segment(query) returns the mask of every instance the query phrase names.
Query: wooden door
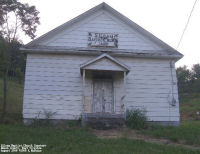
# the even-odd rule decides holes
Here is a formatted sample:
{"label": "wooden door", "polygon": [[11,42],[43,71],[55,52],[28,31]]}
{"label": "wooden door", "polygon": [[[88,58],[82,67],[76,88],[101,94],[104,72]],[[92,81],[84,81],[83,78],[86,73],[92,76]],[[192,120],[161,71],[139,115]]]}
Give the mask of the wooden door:
{"label": "wooden door", "polygon": [[99,80],[94,80],[93,87],[93,112],[98,113],[112,113],[114,111],[113,94],[113,83],[111,79],[97,79]]}

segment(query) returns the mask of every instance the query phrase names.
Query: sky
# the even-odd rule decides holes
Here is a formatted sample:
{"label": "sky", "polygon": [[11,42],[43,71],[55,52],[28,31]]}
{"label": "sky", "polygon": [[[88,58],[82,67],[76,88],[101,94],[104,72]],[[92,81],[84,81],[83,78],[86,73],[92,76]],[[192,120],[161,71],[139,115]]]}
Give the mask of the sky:
{"label": "sky", "polygon": [[[181,43],[178,49],[177,46],[191,10],[193,6],[195,0],[104,0],[106,3],[142,27],[153,34],[160,39],[180,52],[185,56],[176,63],[176,67],[185,65],[190,68],[194,64],[200,63],[200,0],[198,0],[194,9],[191,19]],[[40,13],[39,15],[41,24],[39,25],[36,33],[37,37],[38,37],[45,33],[70,20],[93,7],[103,2],[102,0],[19,0],[20,2],[25,3],[36,6],[36,8]],[[31,41],[28,37],[21,37],[22,40],[25,44]]]}

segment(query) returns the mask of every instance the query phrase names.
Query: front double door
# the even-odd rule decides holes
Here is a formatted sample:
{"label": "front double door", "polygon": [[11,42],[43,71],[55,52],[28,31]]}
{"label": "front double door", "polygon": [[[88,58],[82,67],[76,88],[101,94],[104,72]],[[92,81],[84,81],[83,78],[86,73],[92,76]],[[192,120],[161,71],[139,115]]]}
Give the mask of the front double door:
{"label": "front double door", "polygon": [[93,112],[96,113],[113,113],[114,111],[113,91],[113,83],[112,79],[95,79],[93,82]]}

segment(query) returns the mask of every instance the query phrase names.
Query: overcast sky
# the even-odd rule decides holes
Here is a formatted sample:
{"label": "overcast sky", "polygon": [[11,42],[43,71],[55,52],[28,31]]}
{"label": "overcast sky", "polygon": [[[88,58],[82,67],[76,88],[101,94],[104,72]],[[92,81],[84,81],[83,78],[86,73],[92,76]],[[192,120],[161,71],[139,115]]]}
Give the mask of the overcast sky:
{"label": "overcast sky", "polygon": [[[147,30],[171,46],[176,48],[182,33],[195,0],[103,0],[108,4],[115,9]],[[28,3],[31,5],[35,5],[40,14],[39,13],[41,23],[38,27],[37,33],[37,37],[47,32],[69,20],[77,16],[91,8],[101,3],[101,0],[19,0],[22,2]],[[177,62],[176,66],[181,66],[186,65],[190,67],[194,64],[200,63],[200,1],[198,0],[193,13],[188,27],[186,31],[183,39],[178,49],[177,50],[183,54],[184,54],[184,58],[183,58]],[[23,43],[27,43],[31,40],[27,38],[23,38]]]}

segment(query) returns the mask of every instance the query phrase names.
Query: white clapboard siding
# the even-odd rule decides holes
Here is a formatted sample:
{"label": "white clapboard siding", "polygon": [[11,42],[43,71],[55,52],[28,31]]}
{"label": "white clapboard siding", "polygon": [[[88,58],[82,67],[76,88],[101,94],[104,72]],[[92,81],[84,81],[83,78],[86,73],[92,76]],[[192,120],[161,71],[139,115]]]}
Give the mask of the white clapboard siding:
{"label": "white clapboard siding", "polygon": [[[151,120],[160,121],[166,121],[164,120],[158,120],[157,116],[158,117],[169,117],[167,121],[177,121],[179,118],[179,110],[178,97],[176,73],[174,68],[172,68],[173,82],[172,81],[170,63],[170,61],[166,60],[144,60],[140,59],[134,60],[130,58],[120,58],[120,60],[131,68],[131,70],[127,77],[126,102],[128,109],[136,108],[145,108],[147,111],[147,115]],[[171,95],[172,91],[172,85],[174,89],[173,93],[177,103],[175,107],[172,107],[170,104],[172,97]]]}
{"label": "white clapboard siding", "polygon": [[[51,118],[56,119],[76,119],[80,117],[81,111],[82,88],[81,84],[80,65],[85,62],[91,59],[90,56],[82,58],[75,56],[62,56],[46,55],[42,55],[28,54],[27,59],[26,75],[25,79],[24,98],[23,112],[24,118],[35,118],[39,112],[41,114],[41,118],[44,118],[44,110],[45,110],[57,113]],[[88,85],[87,80],[86,82],[86,88]]]}
{"label": "white clapboard siding", "polygon": [[[80,118],[82,110],[82,77],[80,71],[80,66],[85,63],[96,57],[92,56],[64,55],[52,55],[28,54],[25,80],[23,114],[24,118],[35,118],[40,112],[40,118],[45,118],[44,111],[57,112],[51,119],[76,119]],[[129,67],[130,71],[127,75],[126,94],[125,101],[128,109],[141,108],[146,110],[146,113],[150,121],[178,121],[180,117],[179,110],[177,86],[176,73],[174,68],[172,68],[173,83],[172,80],[169,60],[136,58],[120,57],[114,57]],[[123,72],[115,72],[114,75],[113,88],[114,86],[115,113],[124,113],[123,103],[124,103],[122,99],[124,95],[124,85]],[[92,73],[86,70],[85,101],[84,110],[88,113],[92,112],[92,95],[93,91],[92,86]],[[173,93],[177,102],[176,106],[171,106],[170,103],[172,99],[172,85],[174,90]],[[101,64],[104,67],[112,67],[109,62]]]}
{"label": "white clapboard siding", "polygon": [[41,44],[47,46],[55,46],[76,47],[87,47],[88,41],[88,32],[110,33],[118,34],[118,48],[121,49],[128,49],[145,50],[149,50],[149,52],[156,52],[156,50],[162,50],[161,47],[160,47],[137,32],[137,30],[134,30],[124,23],[106,11],[104,10],[100,10],[92,15],[74,24],[70,27],[67,28],[69,29],[64,30],[55,36],[54,36],[49,39],[45,40],[39,44]]}
{"label": "white clapboard siding", "polygon": [[166,104],[169,100],[167,97],[136,97],[138,96],[134,97],[128,97],[129,95],[126,97],[126,101],[128,105],[129,104],[131,105],[135,103],[141,103],[140,105],[142,106],[143,104],[150,103],[165,103],[166,105],[167,107],[167,105],[170,106],[168,105],[170,104]]}
{"label": "white clapboard siding", "polygon": [[180,117],[178,116],[158,116],[160,117],[156,116],[149,116],[148,119],[150,121],[159,121],[164,122],[165,121],[169,122],[170,121],[180,121]]}
{"label": "white clapboard siding", "polygon": [[28,102],[32,100],[35,100],[39,102],[41,99],[41,103],[42,102],[46,100],[48,101],[51,100],[55,102],[57,101],[58,102],[61,100],[69,102],[70,101],[76,101],[74,102],[79,101],[81,100],[81,96],[71,96],[73,95],[69,96],[53,95],[24,95],[24,101]]}
{"label": "white clapboard siding", "polygon": [[79,105],[80,101],[81,100],[77,101],[73,101],[59,100],[59,102],[55,104],[55,101],[53,100],[41,100],[41,102],[37,100],[30,100],[32,101],[27,100],[27,102],[24,106],[24,108],[33,108],[33,106],[38,106],[36,107],[44,106],[42,107],[48,106],[57,105],[57,106],[65,108],[65,107],[70,106],[69,108],[73,107],[77,108],[81,108],[80,103]]}
{"label": "white clapboard siding", "polygon": [[[70,114],[60,114],[56,113],[53,117],[52,119],[65,119],[72,120],[76,120],[80,119],[80,115]],[[42,112],[41,114],[35,113],[30,113],[26,114],[28,113],[23,113],[24,117],[24,118],[28,119],[32,119],[33,117],[36,118],[45,119],[45,116]]]}

